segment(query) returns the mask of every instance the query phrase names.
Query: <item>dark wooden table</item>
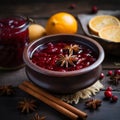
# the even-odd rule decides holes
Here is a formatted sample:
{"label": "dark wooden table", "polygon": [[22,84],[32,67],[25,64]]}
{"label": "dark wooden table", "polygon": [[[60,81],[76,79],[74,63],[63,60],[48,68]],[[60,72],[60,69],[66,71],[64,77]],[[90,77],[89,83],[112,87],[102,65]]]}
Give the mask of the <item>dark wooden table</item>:
{"label": "dark wooden table", "polygon": [[[78,14],[85,13],[89,13],[91,12],[91,8],[94,4],[95,5],[101,10],[120,10],[120,0],[73,0],[75,1],[69,0],[23,0],[19,1],[15,0],[8,1],[6,0],[2,0],[0,6],[0,17],[4,15],[23,15],[28,16],[32,18],[37,22],[42,25],[45,26],[46,23],[49,17],[53,14],[57,12],[64,11],[68,12],[72,14],[73,14],[76,18]],[[109,85],[110,87],[109,81],[109,77],[105,74],[107,74],[108,70],[113,70],[120,69],[120,58],[110,55],[106,54],[105,59],[102,64],[103,68],[103,72],[105,75],[105,77],[102,81],[103,84],[105,88],[102,90],[95,96],[94,97],[102,100],[102,105],[98,110],[94,111],[90,111],[86,109],[84,104],[86,100],[81,100],[77,105],[73,104],[76,108],[80,109],[88,113],[88,117],[87,120],[107,120],[105,119],[112,120],[120,120],[120,82],[118,86],[112,85],[113,89],[113,94],[118,95],[119,99],[116,103],[112,103],[109,101],[104,100],[104,91]],[[4,96],[0,96],[0,120],[30,120],[34,113],[24,114],[20,113],[20,112],[17,108],[17,104],[20,99],[24,97],[31,97],[29,95],[17,88],[18,85],[23,82],[23,81],[28,79],[26,75],[25,70],[26,69],[22,68],[21,69],[13,71],[0,71],[0,85],[8,85],[10,84],[15,87],[16,93],[18,93],[11,97]],[[38,100],[38,104],[39,108],[38,111],[41,115],[45,115],[46,116],[46,120],[69,120],[68,118],[51,108],[45,104],[39,101]],[[82,30],[80,23],[78,33],[79,34],[85,35],[83,31]],[[73,9],[70,9],[70,4],[74,4],[77,6]],[[118,62],[118,65],[114,64]]]}

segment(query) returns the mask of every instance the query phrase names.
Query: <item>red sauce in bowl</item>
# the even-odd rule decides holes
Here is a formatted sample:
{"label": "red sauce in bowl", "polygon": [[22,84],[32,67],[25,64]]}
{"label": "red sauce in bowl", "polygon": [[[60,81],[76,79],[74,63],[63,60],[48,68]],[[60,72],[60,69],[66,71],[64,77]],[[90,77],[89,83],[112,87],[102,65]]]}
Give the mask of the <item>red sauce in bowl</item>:
{"label": "red sauce in bowl", "polygon": [[54,71],[62,71],[62,72],[78,70],[89,66],[95,62],[97,58],[96,52],[87,46],[82,44],[74,43],[68,43],[62,42],[54,43],[50,42],[44,45],[38,46],[33,52],[30,59],[31,59],[32,62],[38,66],[42,67],[43,68]]}

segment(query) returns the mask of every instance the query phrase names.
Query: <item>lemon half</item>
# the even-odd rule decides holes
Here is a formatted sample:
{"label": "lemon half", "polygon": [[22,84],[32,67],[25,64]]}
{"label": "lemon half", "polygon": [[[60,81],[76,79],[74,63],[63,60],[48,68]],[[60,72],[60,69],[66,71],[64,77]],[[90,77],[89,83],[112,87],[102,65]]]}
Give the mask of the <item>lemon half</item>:
{"label": "lemon half", "polygon": [[113,25],[120,26],[120,22],[119,19],[113,16],[109,15],[99,15],[94,17],[89,21],[88,25],[92,33],[96,34],[97,36],[98,34],[98,32],[104,27]]}
{"label": "lemon half", "polygon": [[100,38],[106,39],[114,42],[120,42],[120,26],[108,26],[103,28],[99,31],[99,33],[98,34]]}

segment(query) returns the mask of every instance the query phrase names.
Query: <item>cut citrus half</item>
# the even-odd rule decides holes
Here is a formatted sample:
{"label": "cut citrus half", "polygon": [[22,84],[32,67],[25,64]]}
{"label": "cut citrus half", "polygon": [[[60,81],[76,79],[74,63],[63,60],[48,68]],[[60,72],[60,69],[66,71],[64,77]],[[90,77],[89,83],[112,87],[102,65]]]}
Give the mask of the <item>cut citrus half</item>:
{"label": "cut citrus half", "polygon": [[120,42],[120,26],[109,26],[102,28],[99,32],[99,34],[98,34],[100,38],[106,39],[114,42]]}
{"label": "cut citrus half", "polygon": [[113,16],[109,15],[99,15],[94,17],[89,21],[89,23],[88,24],[90,29],[92,33],[98,35],[98,33],[103,27],[108,26],[114,25],[119,26],[120,26],[120,22],[119,19]]}

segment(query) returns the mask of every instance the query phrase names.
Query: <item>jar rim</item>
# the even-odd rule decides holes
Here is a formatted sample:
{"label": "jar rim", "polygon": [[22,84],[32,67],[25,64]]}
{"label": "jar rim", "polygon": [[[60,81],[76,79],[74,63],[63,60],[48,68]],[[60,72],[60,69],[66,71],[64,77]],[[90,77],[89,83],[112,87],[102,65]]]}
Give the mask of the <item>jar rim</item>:
{"label": "jar rim", "polygon": [[24,20],[23,24],[22,24],[19,26],[13,28],[17,29],[21,29],[25,27],[28,27],[30,22],[31,22],[30,18],[25,16],[19,15],[12,15],[10,16],[2,16],[0,19],[0,20],[7,19],[14,19],[15,18],[19,20],[19,19]]}

